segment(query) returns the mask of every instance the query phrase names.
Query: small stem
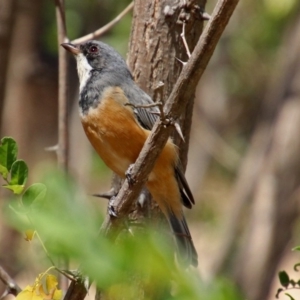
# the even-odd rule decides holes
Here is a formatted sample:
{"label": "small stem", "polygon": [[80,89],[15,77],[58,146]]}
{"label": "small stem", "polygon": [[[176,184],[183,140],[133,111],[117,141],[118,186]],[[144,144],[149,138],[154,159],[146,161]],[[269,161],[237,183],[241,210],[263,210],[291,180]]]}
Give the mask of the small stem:
{"label": "small stem", "polygon": [[125,106],[130,106],[134,108],[147,108],[158,107],[162,106],[162,102],[156,102],[151,104],[141,105],[136,105],[129,102],[125,103]]}
{"label": "small stem", "polygon": [[79,38],[72,41],[73,44],[78,44],[86,42],[89,40],[96,39],[102,35],[109,30],[117,23],[130,11],[131,11],[135,3],[131,2],[118,16],[104,26],[95,31],[94,32]]}
{"label": "small stem", "polygon": [[183,41],[183,43],[185,47],[187,54],[190,59],[191,55],[188,44],[187,43],[185,35],[185,28],[186,24],[184,20],[183,22],[182,25],[182,31],[181,35],[180,35]]}

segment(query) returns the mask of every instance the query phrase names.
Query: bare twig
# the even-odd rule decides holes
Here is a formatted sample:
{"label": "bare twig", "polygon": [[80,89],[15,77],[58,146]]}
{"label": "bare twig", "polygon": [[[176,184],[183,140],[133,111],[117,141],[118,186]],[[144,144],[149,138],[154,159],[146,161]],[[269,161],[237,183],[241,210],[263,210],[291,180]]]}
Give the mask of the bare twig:
{"label": "bare twig", "polygon": [[0,295],[0,298],[2,298],[8,294],[13,294],[11,295],[17,296],[21,291],[21,289],[16,283],[2,267],[0,265],[0,279],[6,287],[6,290],[3,295]]}
{"label": "bare twig", "polygon": [[59,146],[58,148],[58,143],[57,145],[46,147],[44,149],[45,151],[52,152],[56,152],[57,153]]}
{"label": "bare twig", "polygon": [[[59,79],[58,88],[59,86],[58,95],[58,147],[57,152],[58,166],[67,173],[68,170],[68,140],[69,136],[68,131],[68,108],[67,99],[68,89],[67,74],[68,60],[66,51],[60,46],[58,50],[59,56]],[[66,26],[64,0],[55,0],[56,12],[57,27],[58,35],[58,45],[68,42]],[[68,282],[65,276],[60,276],[60,284],[62,288],[66,290],[68,286]],[[67,259],[62,259],[59,267],[62,269],[68,269],[68,263]]]}
{"label": "bare twig", "polygon": [[79,38],[72,41],[73,44],[77,44],[87,42],[88,40],[95,39],[99,37],[109,30],[117,23],[130,11],[131,11],[135,3],[131,2],[118,16],[104,26],[100,28],[94,32]]}
{"label": "bare twig", "polygon": [[162,102],[156,102],[151,104],[141,105],[136,105],[129,102],[125,103],[125,106],[130,106],[134,108],[147,108],[158,107],[162,106]]}
{"label": "bare twig", "polygon": [[[168,119],[176,120],[179,116],[180,112],[180,107],[184,104],[179,101],[181,99],[191,99],[194,95],[196,86],[204,71],[211,57],[219,39],[229,20],[239,0],[224,0],[218,2],[212,16],[198,42],[188,62],[184,67],[166,104],[165,114]],[[131,177],[134,183],[131,187],[126,179],[115,201],[116,208],[119,218],[110,218],[108,214],[101,228],[103,233],[110,235],[113,231],[115,235],[122,225],[120,221],[129,211],[133,202],[137,197],[143,186],[146,180],[148,175],[153,167],[156,159],[161,151],[167,140],[171,130],[170,126],[164,128],[158,120],[155,125],[142,150],[137,160],[132,169]],[[185,86],[189,86],[188,90]]]}
{"label": "bare twig", "polygon": [[[62,169],[67,170],[68,162],[68,121],[67,98],[68,89],[67,76],[67,53],[59,46],[59,80],[58,101],[59,105],[58,112],[58,149],[57,153],[58,157],[58,164]],[[55,0],[56,10],[57,25],[58,35],[58,44],[68,42],[66,27],[64,7],[64,0]]]}
{"label": "bare twig", "polygon": [[110,199],[114,196],[116,195],[116,191],[115,188],[111,188],[109,191],[102,193],[93,194],[92,196],[106,199]]}
{"label": "bare twig", "polygon": [[181,35],[180,35],[183,41],[183,43],[185,47],[187,54],[190,59],[191,55],[188,44],[187,43],[185,35],[185,27],[186,25],[185,20],[182,24],[182,31]]}

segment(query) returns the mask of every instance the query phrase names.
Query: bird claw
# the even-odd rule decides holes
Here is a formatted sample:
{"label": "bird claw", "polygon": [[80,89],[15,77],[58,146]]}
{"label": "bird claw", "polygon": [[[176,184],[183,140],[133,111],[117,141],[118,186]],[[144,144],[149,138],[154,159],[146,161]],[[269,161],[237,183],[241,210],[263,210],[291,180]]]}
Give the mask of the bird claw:
{"label": "bird claw", "polygon": [[109,200],[108,207],[108,214],[112,217],[113,217],[117,218],[118,214],[117,216],[116,210],[114,205],[115,197],[114,195],[113,198],[112,196]]}
{"label": "bird claw", "polygon": [[125,173],[126,178],[130,187],[131,186],[135,183],[133,182],[135,182],[131,175],[134,164],[131,164]]}

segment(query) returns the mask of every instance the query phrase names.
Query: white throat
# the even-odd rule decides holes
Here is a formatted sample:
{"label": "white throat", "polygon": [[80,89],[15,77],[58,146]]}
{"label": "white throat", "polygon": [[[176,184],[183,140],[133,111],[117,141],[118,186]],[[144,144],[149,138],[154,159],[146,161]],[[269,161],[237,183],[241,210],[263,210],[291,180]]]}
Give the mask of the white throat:
{"label": "white throat", "polygon": [[79,78],[80,88],[79,86],[79,91],[81,92],[85,86],[87,82],[91,76],[91,72],[92,68],[88,62],[85,56],[81,53],[80,53],[76,56],[77,64],[77,69]]}

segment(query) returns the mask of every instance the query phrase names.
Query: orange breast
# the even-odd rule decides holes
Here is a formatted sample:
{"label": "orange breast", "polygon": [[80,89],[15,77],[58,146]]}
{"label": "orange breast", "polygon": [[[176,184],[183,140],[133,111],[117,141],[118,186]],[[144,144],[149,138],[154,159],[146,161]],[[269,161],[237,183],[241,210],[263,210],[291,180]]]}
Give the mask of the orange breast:
{"label": "orange breast", "polygon": [[82,116],[81,120],[86,134],[91,143],[99,155],[106,164],[110,168],[121,177],[124,177],[129,165],[134,163],[147,137],[146,131],[142,128],[139,125],[135,119],[132,109],[124,105],[128,100],[119,88],[109,88],[104,93],[101,102],[96,109],[91,108],[86,116]]}

